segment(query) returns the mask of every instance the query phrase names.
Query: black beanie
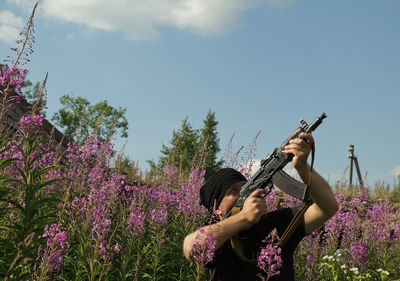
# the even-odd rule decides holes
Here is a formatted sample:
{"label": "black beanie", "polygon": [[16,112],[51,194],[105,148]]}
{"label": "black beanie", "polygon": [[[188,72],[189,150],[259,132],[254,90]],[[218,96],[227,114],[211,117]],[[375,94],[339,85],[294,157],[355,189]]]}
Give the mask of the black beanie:
{"label": "black beanie", "polygon": [[242,174],[234,169],[230,168],[224,168],[219,170],[212,176],[208,179],[200,189],[200,204],[206,207],[209,211],[213,211],[214,205],[217,210],[224,196],[226,191],[233,185],[238,182],[247,180]]}

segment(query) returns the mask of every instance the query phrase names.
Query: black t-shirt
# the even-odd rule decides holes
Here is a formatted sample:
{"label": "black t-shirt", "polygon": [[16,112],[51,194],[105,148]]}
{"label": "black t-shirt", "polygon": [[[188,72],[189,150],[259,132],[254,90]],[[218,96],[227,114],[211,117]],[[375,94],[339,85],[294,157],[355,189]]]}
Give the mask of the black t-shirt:
{"label": "black t-shirt", "polygon": [[[259,222],[247,230],[240,232],[239,239],[243,247],[243,253],[248,257],[258,255],[262,242],[273,229],[277,229],[280,238],[298,210],[298,206],[294,208],[282,208],[264,215]],[[232,248],[229,240],[216,250],[214,259],[207,267],[215,270],[213,281],[245,281],[262,280],[258,275],[264,272],[257,267],[257,264],[248,263],[239,258]],[[286,244],[282,247],[281,256],[283,264],[279,275],[272,276],[269,280],[282,280],[287,281],[294,280],[293,255],[295,249],[301,240],[305,236],[304,219],[299,225]]]}

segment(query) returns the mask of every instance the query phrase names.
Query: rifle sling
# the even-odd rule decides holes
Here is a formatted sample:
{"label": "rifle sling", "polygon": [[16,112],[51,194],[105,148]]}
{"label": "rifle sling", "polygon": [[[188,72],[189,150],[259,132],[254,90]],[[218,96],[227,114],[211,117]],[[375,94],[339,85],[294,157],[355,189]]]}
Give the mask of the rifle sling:
{"label": "rifle sling", "polygon": [[[297,228],[309,206],[310,207],[313,202],[311,199],[308,199],[304,205],[299,209],[294,217],[279,240],[275,245],[275,247],[279,247],[281,248],[285,245],[292,235]],[[232,248],[235,252],[239,258],[246,262],[256,264],[258,259],[249,259],[244,255],[242,246],[239,241],[238,235],[235,235],[230,238]],[[311,146],[312,157],[311,164],[311,168],[310,175],[308,181],[308,185],[311,185],[313,166],[314,165],[315,147],[314,142]],[[235,206],[232,210],[232,216],[240,212],[240,208]]]}
{"label": "rifle sling", "polygon": [[[276,245],[278,247],[283,247],[290,238],[293,233],[297,228],[303,217],[308,208],[312,205],[313,201],[309,198],[304,205],[300,208],[299,209],[294,217],[290,223],[287,227],[285,231]],[[311,186],[312,174],[314,162],[315,154],[315,147],[314,142],[311,146],[312,157],[310,169],[310,173],[308,181],[308,186]]]}
{"label": "rifle sling", "polygon": [[[257,259],[250,259],[248,258],[244,255],[242,245],[240,244],[238,235],[235,235],[230,238],[230,240],[232,248],[235,252],[238,257],[244,261],[248,263],[257,264]],[[233,207],[232,211],[232,215],[234,215],[240,212],[240,207]]]}

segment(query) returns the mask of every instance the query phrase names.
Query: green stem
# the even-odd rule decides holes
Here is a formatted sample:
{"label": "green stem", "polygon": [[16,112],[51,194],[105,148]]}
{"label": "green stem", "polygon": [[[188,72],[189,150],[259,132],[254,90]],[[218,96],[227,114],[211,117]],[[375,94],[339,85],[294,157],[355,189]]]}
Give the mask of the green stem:
{"label": "green stem", "polygon": [[197,266],[197,276],[196,281],[200,281],[201,280],[202,272],[203,271],[201,267],[199,266]]}

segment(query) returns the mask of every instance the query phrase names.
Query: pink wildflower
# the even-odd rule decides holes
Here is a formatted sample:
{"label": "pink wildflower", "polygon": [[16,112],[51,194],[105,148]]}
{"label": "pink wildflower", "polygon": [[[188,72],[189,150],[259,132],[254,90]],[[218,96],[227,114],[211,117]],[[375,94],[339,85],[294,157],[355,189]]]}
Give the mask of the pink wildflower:
{"label": "pink wildflower", "polygon": [[18,67],[14,65],[11,70],[7,64],[3,69],[2,72],[0,69],[0,85],[5,88],[3,92],[17,92],[17,93],[21,92],[21,89],[24,83],[24,77],[26,73],[26,69],[18,69]]}
{"label": "pink wildflower", "polygon": [[263,248],[261,250],[258,260],[258,267],[264,271],[267,275],[267,278],[264,280],[268,280],[271,277],[280,273],[280,270],[282,266],[281,252],[281,248],[274,246],[275,242],[279,239],[275,228],[267,237],[264,241],[268,244]]}
{"label": "pink wildflower", "polygon": [[117,253],[121,252],[120,251],[119,245],[117,242],[114,248],[114,251]]}
{"label": "pink wildflower", "polygon": [[42,124],[44,119],[44,115],[42,114],[38,115],[36,115],[30,116],[31,115],[23,116],[22,116],[20,120],[17,124],[23,131],[38,130],[39,130],[42,128]]}
{"label": "pink wildflower", "polygon": [[351,244],[349,251],[349,261],[351,265],[351,266],[359,268],[365,268],[367,264],[368,260],[368,251],[367,246],[363,241],[359,240],[352,243]]}
{"label": "pink wildflower", "polygon": [[217,241],[216,239],[211,232],[207,234],[205,238],[201,238],[201,234],[203,234],[204,236],[205,230],[202,228],[199,229],[199,234],[196,236],[195,241],[193,248],[193,249],[190,255],[193,261],[195,261],[202,269],[207,264],[213,260],[215,253]]}
{"label": "pink wildflower", "polygon": [[60,232],[56,224],[52,224],[50,227],[46,225],[44,234],[42,236],[43,238],[47,238],[46,248],[44,249],[44,253],[42,259],[41,267],[47,267],[55,276],[59,273],[64,260],[62,256],[64,254],[66,245],[67,235],[65,231]]}

